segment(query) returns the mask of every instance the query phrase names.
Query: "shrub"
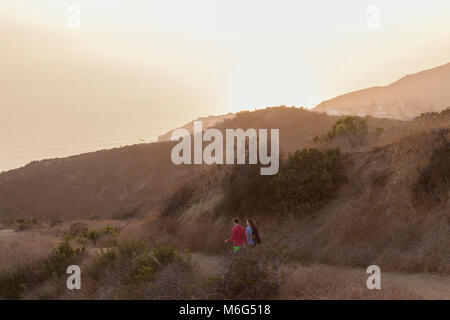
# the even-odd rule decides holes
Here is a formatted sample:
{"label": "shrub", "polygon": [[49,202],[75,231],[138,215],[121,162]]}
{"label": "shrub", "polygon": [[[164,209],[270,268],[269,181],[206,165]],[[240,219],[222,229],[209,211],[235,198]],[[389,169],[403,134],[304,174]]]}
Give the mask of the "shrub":
{"label": "shrub", "polygon": [[309,214],[319,209],[325,204],[332,199],[340,185],[346,181],[346,177],[342,174],[343,170],[340,149],[313,149],[301,150],[289,155],[287,160],[281,163],[279,173],[273,176],[260,176],[258,166],[236,166],[224,180],[223,185],[225,195],[222,201],[216,208],[216,214],[222,216],[266,216],[275,212],[280,217],[290,213],[301,215]]}
{"label": "shrub", "polygon": [[146,243],[142,241],[133,239],[126,239],[120,243],[118,247],[119,253],[119,254],[125,258],[128,258],[135,257],[148,250],[148,247]]}
{"label": "shrub", "polygon": [[157,243],[155,247],[153,247],[151,251],[153,256],[161,265],[165,265],[176,261],[181,259],[180,255],[178,253],[173,247],[169,246],[163,246],[158,243]]}
{"label": "shrub", "polygon": [[141,208],[140,206],[134,206],[136,207],[131,207],[123,208],[112,213],[111,217],[112,219],[121,220],[126,220],[134,217],[140,212]]}
{"label": "shrub", "polygon": [[11,270],[0,269],[0,298],[8,299],[13,300],[19,299],[23,293],[34,279],[35,271],[33,266],[19,266]]}
{"label": "shrub", "polygon": [[217,207],[215,211],[218,216],[226,216],[230,217],[235,216],[263,216],[271,213],[273,189],[270,183],[272,178],[271,176],[264,176],[260,175],[260,170],[258,165],[239,165],[233,167],[230,173],[225,177],[223,181],[224,197],[221,203]]}
{"label": "shrub", "polygon": [[419,177],[417,181],[413,186],[413,190],[414,200],[416,205],[428,203],[432,204],[447,203],[449,198],[450,188],[450,142],[447,137],[450,133],[450,129],[441,129],[435,132],[435,134],[440,141],[440,147],[437,147],[433,150],[430,163],[420,171]]}
{"label": "shrub", "polygon": [[114,263],[118,258],[118,254],[117,250],[110,249],[106,250],[101,249],[100,254],[99,254],[94,257],[94,259],[93,263],[89,269],[88,272],[91,277],[95,280],[100,280],[105,270],[109,267],[114,264]]}
{"label": "shrub", "polygon": [[422,113],[418,116],[415,118],[418,120],[432,120],[434,121],[445,118],[449,116],[450,116],[450,107],[448,107],[440,112],[432,112]]}
{"label": "shrub", "polygon": [[202,298],[204,295],[204,286],[205,282],[194,269],[192,265],[184,260],[180,260],[169,264],[155,273],[153,281],[149,282],[144,286],[143,295],[143,299],[175,299],[179,300],[184,299],[191,299]]}
{"label": "shrub", "polygon": [[85,223],[75,223],[71,225],[67,234],[72,237],[76,237],[85,235],[88,231],[89,229],[87,224]]}
{"label": "shrub", "polygon": [[86,243],[86,240],[89,240],[95,243],[101,238],[105,236],[111,236],[116,237],[121,229],[117,227],[106,226],[100,229],[89,229],[87,224],[83,223],[74,223],[70,228],[66,235],[66,239],[69,240],[75,238],[78,242],[83,244]]}
{"label": "shrub", "polygon": [[36,287],[50,278],[55,278],[64,274],[68,266],[76,263],[84,253],[84,249],[74,249],[66,241],[56,246],[48,257],[42,260],[32,264],[19,266],[10,270],[0,270],[0,297],[7,299],[20,299],[25,291]]}
{"label": "shrub", "polygon": [[34,219],[18,219],[16,220],[17,228],[15,228],[19,231],[23,231],[28,230],[32,228],[38,224],[37,220],[33,218]]}
{"label": "shrub", "polygon": [[121,243],[117,247],[101,252],[95,259],[88,272],[94,279],[100,281],[102,286],[108,292],[105,298],[136,299],[144,298],[144,287],[148,286],[155,278],[155,274],[171,264],[190,265],[190,260],[187,255],[182,256],[173,248],[169,246],[162,246],[157,244],[149,250],[145,242],[134,240],[128,240]]}
{"label": "shrub", "polygon": [[275,194],[275,207],[276,211],[283,213],[289,212],[302,215],[309,214],[320,208],[332,198],[338,188],[346,179],[342,172],[341,155],[339,149],[306,149],[289,155],[287,161],[282,165],[278,175],[274,176],[272,183]]}
{"label": "shrub", "polygon": [[56,246],[51,253],[48,258],[43,261],[43,268],[45,275],[55,277],[60,275],[64,273],[69,265],[75,264],[79,259],[85,252],[85,248],[78,249],[72,248],[70,244],[66,241]]}
{"label": "shrub", "polygon": [[382,135],[383,135],[384,131],[385,131],[384,128],[380,127],[377,126],[375,129],[375,137],[378,138]]}
{"label": "shrub", "polygon": [[358,145],[363,144],[368,136],[367,119],[363,119],[357,116],[347,116],[337,120],[330,131],[324,136],[324,141],[329,141],[336,138],[342,138],[348,141],[353,145]]}
{"label": "shrub", "polygon": [[193,187],[189,184],[184,184],[175,191],[175,192],[166,198],[165,204],[161,211],[162,217],[166,218],[175,216],[179,214],[188,204],[194,195],[194,191]]}
{"label": "shrub", "polygon": [[282,282],[282,275],[279,268],[283,260],[278,256],[275,257],[261,248],[242,253],[240,255],[232,256],[228,261],[225,267],[225,271],[221,274],[210,279],[210,287],[216,296],[220,296],[226,299],[267,299],[273,296],[277,293],[278,289]]}

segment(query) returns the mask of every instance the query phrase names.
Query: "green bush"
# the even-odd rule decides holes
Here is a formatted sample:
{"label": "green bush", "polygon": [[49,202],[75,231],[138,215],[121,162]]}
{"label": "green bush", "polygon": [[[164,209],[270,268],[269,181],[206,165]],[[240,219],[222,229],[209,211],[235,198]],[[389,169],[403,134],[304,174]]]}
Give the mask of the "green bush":
{"label": "green bush", "polygon": [[230,173],[226,175],[222,182],[222,186],[224,191],[224,197],[221,203],[216,207],[215,212],[218,217],[229,216],[227,217],[240,216],[250,216],[255,217],[267,215],[272,213],[273,195],[273,189],[271,185],[272,176],[261,176],[259,165],[239,165],[233,167]]}
{"label": "green bush", "polygon": [[440,142],[438,146],[434,147],[429,164],[419,171],[419,177],[412,187],[413,201],[416,206],[423,206],[441,204],[445,204],[449,201],[450,195],[450,142],[447,137],[450,135],[450,129],[446,129],[433,130],[433,134],[436,142]]}
{"label": "green bush", "polygon": [[169,246],[163,246],[158,243],[157,243],[155,247],[153,247],[151,251],[153,256],[161,265],[165,265],[171,263],[180,259],[180,255],[178,253],[173,247]]}
{"label": "green bush", "polygon": [[221,274],[210,279],[209,291],[216,297],[221,297],[225,299],[268,299],[274,296],[277,292],[283,278],[280,270],[283,260],[281,255],[269,253],[261,247],[260,249],[247,252],[231,257],[226,264],[225,269]]}
{"label": "green bush", "polygon": [[84,249],[74,249],[66,241],[56,246],[48,257],[36,263],[21,266],[8,270],[0,270],[0,298],[11,299],[20,299],[25,291],[36,287],[48,279],[59,277],[65,273],[69,265],[76,264],[84,253]]}
{"label": "green bush", "polygon": [[88,271],[89,275],[95,280],[100,280],[105,270],[115,263],[117,261],[118,257],[118,251],[113,249],[109,249],[105,250],[101,250],[100,254],[99,254],[94,257],[94,261]]}
{"label": "green bush", "polygon": [[384,128],[380,127],[376,127],[375,130],[375,137],[378,138],[382,135],[383,135],[384,131],[385,131]]}
{"label": "green bush", "polygon": [[49,257],[42,262],[43,268],[45,275],[55,277],[60,275],[64,273],[69,265],[75,264],[79,259],[79,258],[85,254],[85,248],[79,249],[72,248],[70,244],[66,241],[56,246],[53,250]]}
{"label": "green bush", "polygon": [[30,285],[34,281],[35,273],[33,266],[19,266],[15,268],[10,270],[0,269],[0,298],[12,300],[20,299],[20,298],[23,293]]}
{"label": "green bush", "polygon": [[450,117],[450,107],[447,107],[447,108],[443,110],[440,112],[432,112],[422,113],[418,116],[415,118],[418,120],[429,120],[436,121],[440,119],[444,119],[445,118]]}
{"label": "green bush", "polygon": [[148,250],[148,246],[144,241],[132,239],[126,239],[120,243],[118,247],[119,253],[119,254],[125,258],[128,258],[135,257]]}
{"label": "green bush", "polygon": [[17,219],[16,221],[17,227],[15,228],[19,231],[23,231],[28,230],[32,228],[37,225],[38,225],[38,221],[34,218],[32,219]]}
{"label": "green bush", "polygon": [[94,244],[100,239],[105,236],[117,236],[120,231],[119,227],[106,226],[100,229],[89,229],[87,224],[83,223],[76,223],[71,226],[69,230],[66,234],[66,240],[75,239],[80,243],[84,244],[88,240],[92,241]]}
{"label": "green bush", "polygon": [[287,160],[281,162],[278,174],[273,176],[260,176],[258,166],[235,166],[229,175],[223,181],[224,197],[221,203],[217,206],[215,211],[218,216],[265,216],[275,213],[280,217],[290,214],[301,215],[309,214],[319,209],[333,198],[340,185],[346,181],[343,171],[340,149],[317,149],[313,148],[299,151],[289,155]]}
{"label": "green bush", "polygon": [[144,298],[144,287],[148,287],[155,278],[155,274],[172,264],[189,265],[190,261],[187,256],[180,255],[174,248],[157,244],[153,247],[149,249],[145,242],[134,240],[126,240],[116,247],[101,252],[94,260],[88,271],[91,276],[96,280],[100,281],[100,285],[109,289],[111,294],[105,298],[136,299]]}
{"label": "green bush", "polygon": [[281,167],[278,175],[274,176],[272,183],[274,190],[275,203],[274,208],[278,213],[293,213],[297,215],[302,215],[309,214],[319,209],[332,198],[340,185],[346,181],[343,171],[340,150],[338,149],[306,149],[289,155],[288,159]]}
{"label": "green bush", "polygon": [[348,141],[353,145],[358,145],[363,144],[368,136],[367,120],[357,116],[347,116],[337,120],[330,131],[323,138],[326,142],[336,138],[340,138],[344,139]]}

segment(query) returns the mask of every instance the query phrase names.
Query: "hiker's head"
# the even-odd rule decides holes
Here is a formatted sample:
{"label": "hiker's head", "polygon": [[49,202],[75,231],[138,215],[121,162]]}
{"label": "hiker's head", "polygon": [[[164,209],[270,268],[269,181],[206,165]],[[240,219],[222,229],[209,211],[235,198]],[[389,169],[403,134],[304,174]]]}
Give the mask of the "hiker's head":
{"label": "hiker's head", "polygon": [[239,224],[239,219],[236,217],[232,219],[232,222],[235,224]]}
{"label": "hiker's head", "polygon": [[252,229],[254,226],[254,221],[250,218],[248,219],[247,220],[247,225],[251,227]]}

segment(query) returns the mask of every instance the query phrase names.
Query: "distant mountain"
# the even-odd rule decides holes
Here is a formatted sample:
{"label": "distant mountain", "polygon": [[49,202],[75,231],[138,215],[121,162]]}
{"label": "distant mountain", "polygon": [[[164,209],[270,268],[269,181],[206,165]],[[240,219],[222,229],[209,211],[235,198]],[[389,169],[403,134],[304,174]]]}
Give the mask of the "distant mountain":
{"label": "distant mountain", "polygon": [[326,113],[330,115],[349,115],[370,116],[382,118],[389,118],[405,120],[413,118],[425,112],[441,111],[450,106],[450,62],[448,64],[414,74],[408,75],[397,81],[387,86],[370,88],[352,92],[323,102],[314,108],[315,111]]}
{"label": "distant mountain", "polygon": [[[229,114],[215,116],[201,117],[181,127],[187,129],[191,134],[193,133],[193,129],[194,121],[202,121],[202,126],[204,130],[211,127],[215,126],[220,123],[224,120],[229,119],[231,119],[235,117],[235,113],[227,113]],[[175,129],[174,129],[158,137],[157,142],[162,142],[171,141],[171,137],[172,133]]]}

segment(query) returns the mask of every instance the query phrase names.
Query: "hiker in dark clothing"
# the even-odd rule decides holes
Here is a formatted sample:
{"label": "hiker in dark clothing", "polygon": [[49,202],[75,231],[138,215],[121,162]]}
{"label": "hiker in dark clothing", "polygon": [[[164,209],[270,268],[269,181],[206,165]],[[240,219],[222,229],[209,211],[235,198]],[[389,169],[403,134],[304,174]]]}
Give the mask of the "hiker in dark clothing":
{"label": "hiker in dark clothing", "polygon": [[256,247],[257,244],[261,244],[261,240],[259,234],[259,232],[252,219],[248,219],[247,222],[246,234],[247,242],[251,247]]}

